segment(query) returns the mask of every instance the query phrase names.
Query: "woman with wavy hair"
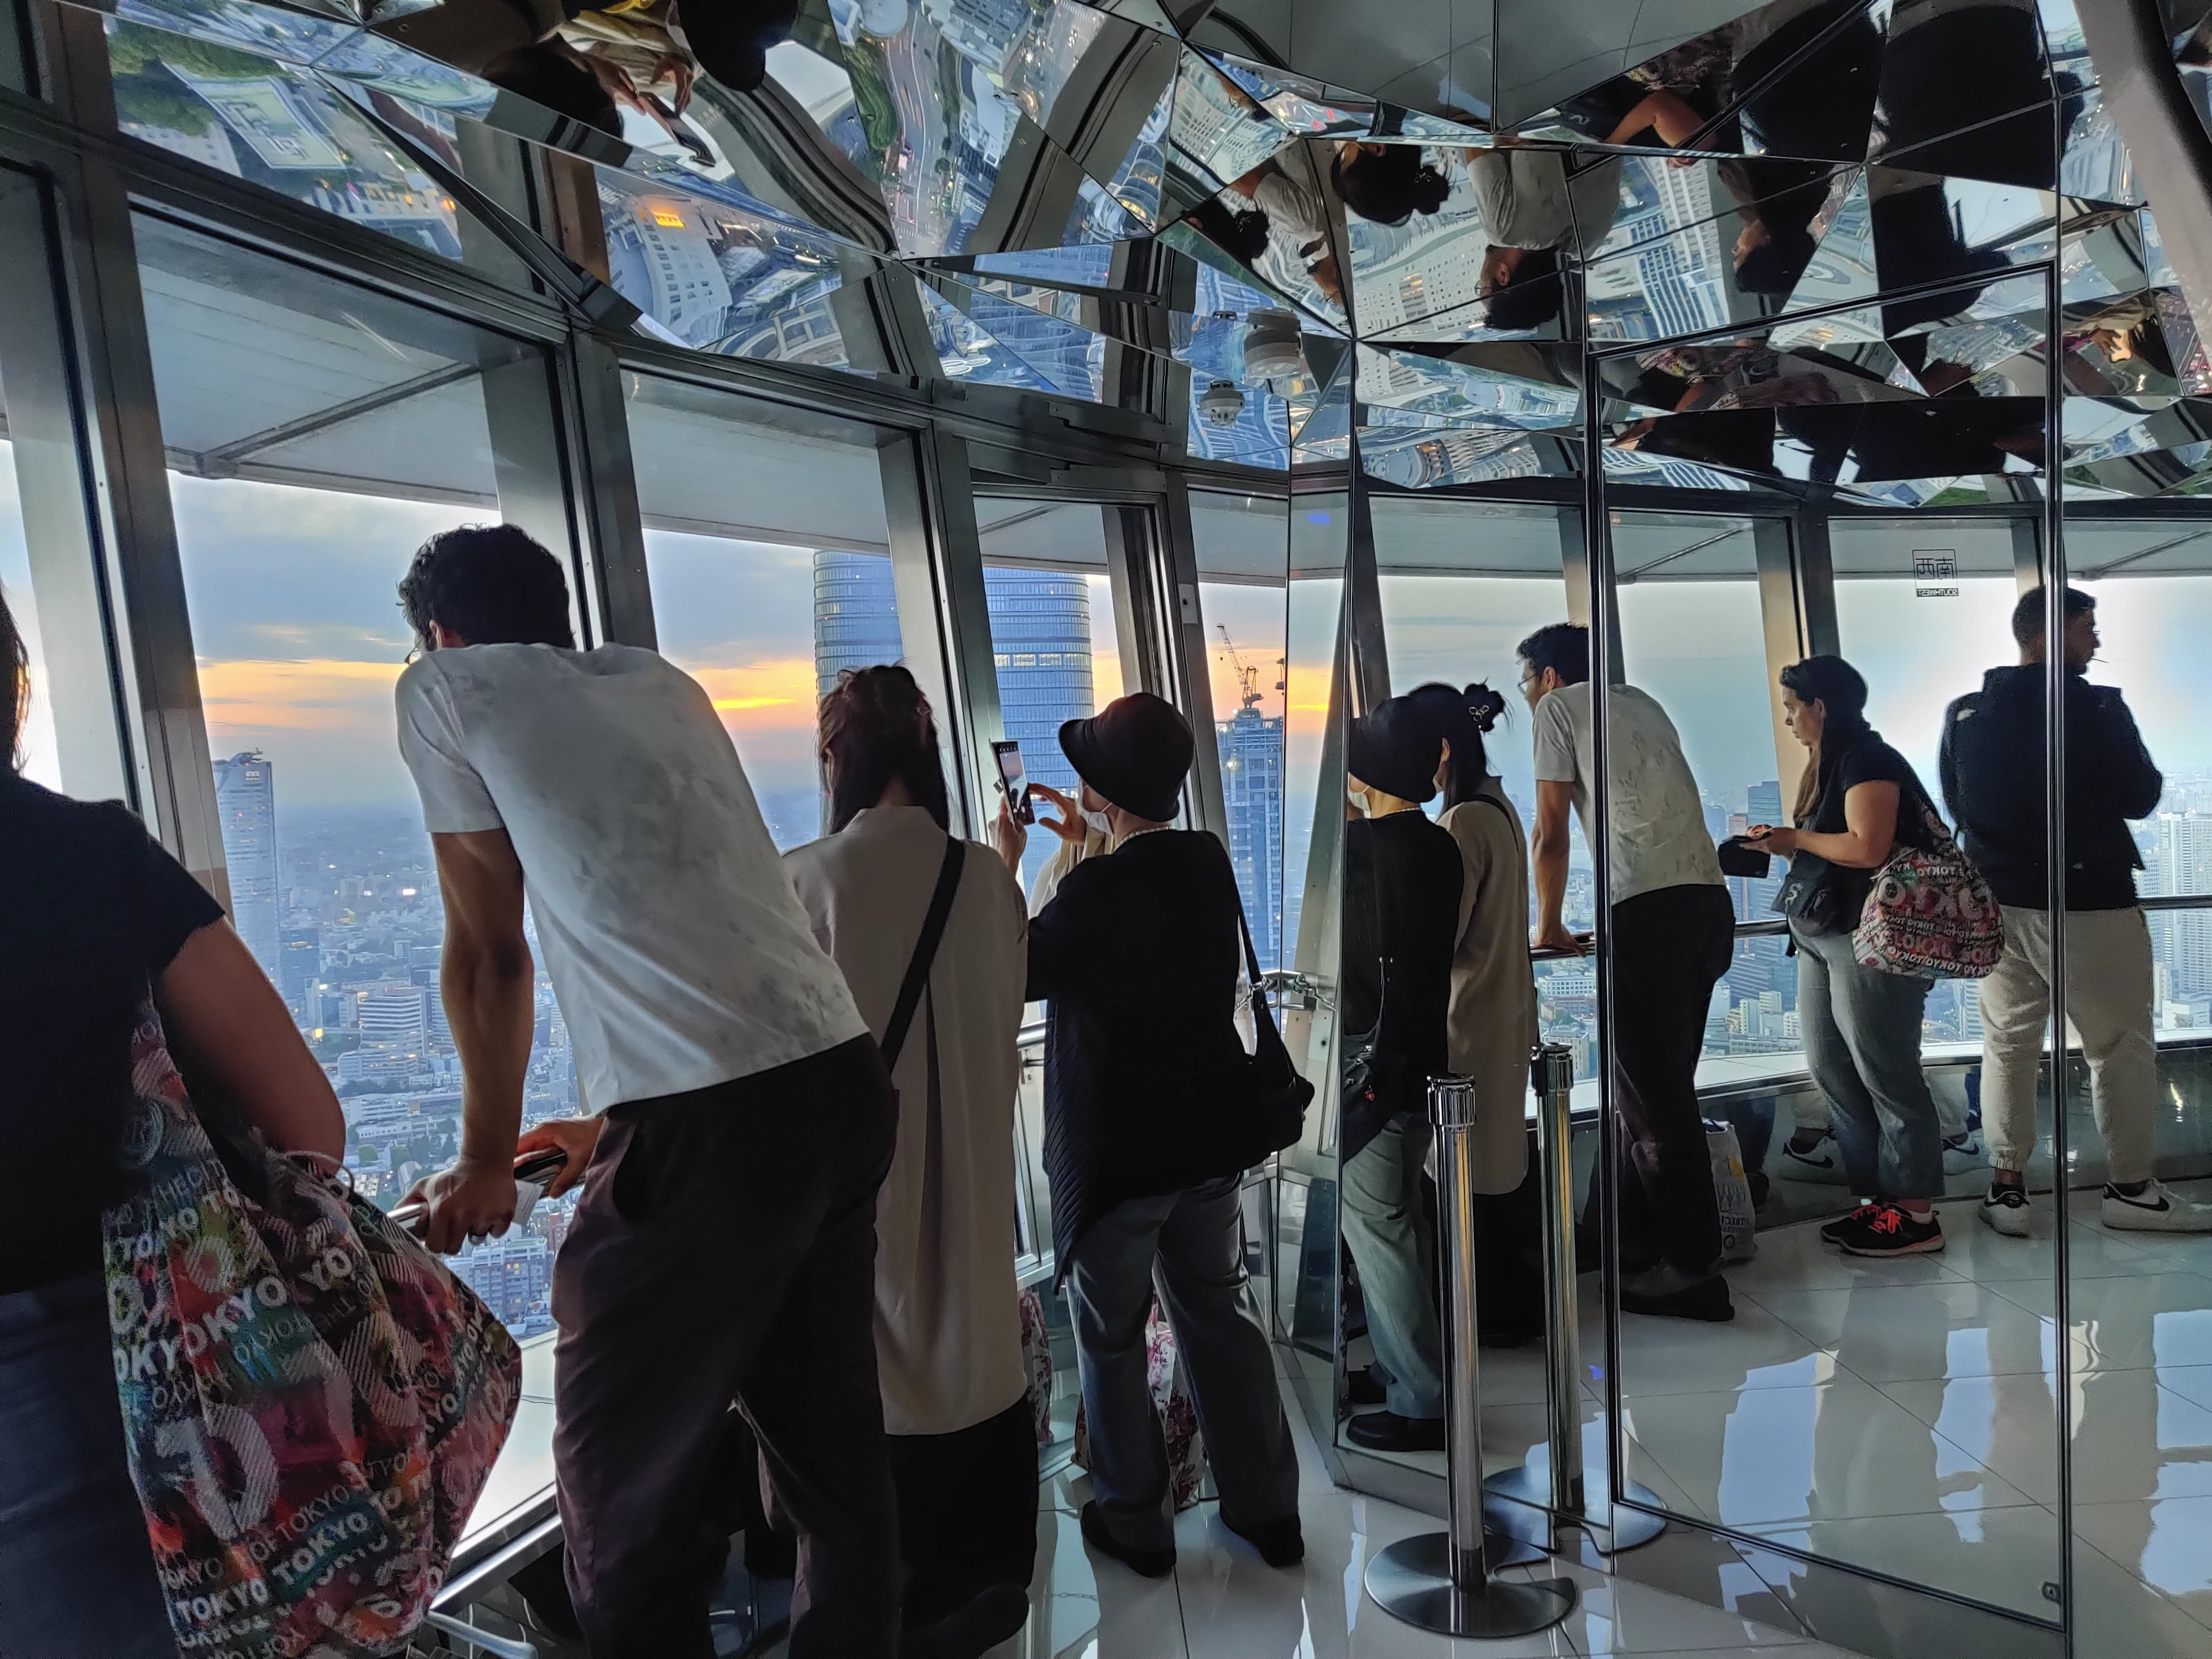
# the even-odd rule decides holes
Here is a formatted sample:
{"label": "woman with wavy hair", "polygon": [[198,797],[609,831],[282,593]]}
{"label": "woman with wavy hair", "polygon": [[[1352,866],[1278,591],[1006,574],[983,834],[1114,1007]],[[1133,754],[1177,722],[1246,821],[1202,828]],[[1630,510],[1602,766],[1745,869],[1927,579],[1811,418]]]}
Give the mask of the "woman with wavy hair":
{"label": "woman with wavy hair", "polygon": [[[1022,1628],[1035,1555],[1036,1441],[1021,1353],[1012,1145],[1019,1067],[1018,1041],[1027,969],[1027,915],[1018,884],[990,848],[961,842],[958,884],[923,991],[891,1069],[900,1105],[896,1150],[878,1200],[875,1326],[879,1376],[907,1571],[904,1653],[942,1659],[979,1655]],[[838,963],[872,1031],[883,1041],[948,857],[950,811],[937,729],[926,696],[902,665],[846,671],[820,704],[818,745],[833,833],[786,854],[785,866],[820,944]]]}

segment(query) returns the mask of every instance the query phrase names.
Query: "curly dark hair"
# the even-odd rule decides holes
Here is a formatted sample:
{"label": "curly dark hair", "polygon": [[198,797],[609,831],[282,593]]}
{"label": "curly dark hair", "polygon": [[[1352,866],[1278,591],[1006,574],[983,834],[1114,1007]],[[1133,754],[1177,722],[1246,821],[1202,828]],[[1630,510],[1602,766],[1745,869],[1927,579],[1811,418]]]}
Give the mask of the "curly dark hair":
{"label": "curly dark hair", "polygon": [[441,624],[470,644],[538,643],[573,648],[575,644],[566,574],[557,556],[517,527],[497,525],[461,526],[433,535],[416,552],[398,588],[401,605],[420,647],[432,647],[431,624]]}
{"label": "curly dark hair", "polygon": [[28,656],[26,642],[6,602],[4,592],[0,592],[0,673],[7,676],[8,684],[4,701],[0,701],[0,750],[11,769],[19,769],[22,763],[21,735],[27,716],[30,691]]}
{"label": "curly dark hair", "polygon": [[1587,680],[1590,678],[1589,629],[1581,623],[1561,623],[1547,625],[1528,635],[1516,647],[1516,656],[1525,665],[1529,674],[1540,677],[1547,668],[1557,672],[1563,684],[1572,685]]}
{"label": "curly dark hair", "polygon": [[884,665],[842,672],[834,688],[822,698],[818,718],[818,748],[830,802],[830,832],[842,830],[860,811],[877,805],[893,780],[902,781],[916,804],[927,810],[940,828],[950,831],[949,799],[938,733],[928,702],[911,672],[903,665]]}

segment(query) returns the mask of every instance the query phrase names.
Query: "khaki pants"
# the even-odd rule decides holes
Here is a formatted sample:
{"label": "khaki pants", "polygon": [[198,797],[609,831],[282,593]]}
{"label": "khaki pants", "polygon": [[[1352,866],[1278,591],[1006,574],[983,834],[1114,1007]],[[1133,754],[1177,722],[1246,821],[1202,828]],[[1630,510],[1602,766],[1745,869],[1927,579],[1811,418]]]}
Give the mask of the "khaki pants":
{"label": "khaki pants", "polygon": [[[2069,1027],[2089,1063],[2094,1115],[2106,1143],[2111,1182],[2132,1185],[2153,1175],[2154,1113],[2157,1086],[2153,1018],[2153,958],[2148,925],[2140,908],[2124,909],[2066,912],[2064,926],[2068,975],[2064,992]],[[2023,1171],[2037,1146],[2036,1091],[2050,1012],[2051,927],[2047,911],[2007,906],[2003,910],[2005,951],[1996,971],[1981,982],[1979,1006],[1984,1029],[1982,1096],[1984,1134],[1993,1167]]]}

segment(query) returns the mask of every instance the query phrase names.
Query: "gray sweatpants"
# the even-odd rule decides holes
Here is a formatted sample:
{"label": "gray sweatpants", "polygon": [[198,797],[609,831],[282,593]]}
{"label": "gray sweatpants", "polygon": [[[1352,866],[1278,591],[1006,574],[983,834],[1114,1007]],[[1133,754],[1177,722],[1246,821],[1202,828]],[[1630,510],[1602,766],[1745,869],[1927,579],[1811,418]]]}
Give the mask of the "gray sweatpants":
{"label": "gray sweatpants", "polygon": [[1441,1322],[1434,1293],[1435,1247],[1422,1204],[1423,1158],[1429,1140],[1427,1126],[1410,1113],[1385,1126],[1364,1149],[1343,1163],[1340,1184],[1340,1221],[1344,1239],[1358,1267],[1370,1337],[1387,1384],[1389,1410],[1408,1419],[1439,1419],[1444,1413]]}
{"label": "gray sweatpants", "polygon": [[1922,1029],[1930,980],[1863,967],[1856,960],[1850,931],[1810,936],[1792,927],[1799,963],[1798,1011],[1809,1072],[1826,1097],[1851,1192],[1859,1196],[1910,1200],[1940,1197],[1943,1190],[1942,1127],[1921,1062]]}
{"label": "gray sweatpants", "polygon": [[1156,1286],[1184,1363],[1224,1517],[1255,1526],[1297,1514],[1298,1471],[1261,1312],[1246,1273],[1238,1177],[1230,1176],[1177,1193],[1125,1201],[1091,1225],[1074,1248],[1068,1280],[1081,1391],[1088,1425],[1091,1483],[1102,1517],[1118,1542],[1138,1551],[1173,1547],[1169,1466],[1163,1434],[1147,1383],[1146,1320]]}

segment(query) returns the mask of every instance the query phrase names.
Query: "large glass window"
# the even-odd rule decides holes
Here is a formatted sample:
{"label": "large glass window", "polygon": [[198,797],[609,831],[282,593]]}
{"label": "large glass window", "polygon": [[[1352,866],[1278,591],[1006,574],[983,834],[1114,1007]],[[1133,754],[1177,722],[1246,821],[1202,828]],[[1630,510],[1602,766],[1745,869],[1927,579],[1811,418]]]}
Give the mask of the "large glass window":
{"label": "large glass window", "polygon": [[[1108,562],[1105,514],[1120,510],[1091,503],[979,498],[976,502],[994,653],[1005,735],[1019,744],[1028,777],[1073,796],[1079,782],[1059,744],[1058,729],[1066,720],[1086,717],[1122,694],[1123,678]],[[1060,842],[1048,833],[1032,833],[1020,875],[1024,890],[1034,894],[1037,875]]]}
{"label": "large glass window", "polygon": [[789,410],[651,376],[627,376],[631,437],[660,649],[706,687],[732,736],[779,848],[815,839],[827,829],[815,738],[818,699],[846,669],[901,661],[902,651],[874,428]]}
{"label": "large glass window", "polygon": [[[444,911],[418,802],[398,751],[391,697],[413,642],[398,605],[395,586],[425,536],[458,523],[500,521],[500,482],[486,409],[517,374],[542,398],[550,386],[535,350],[149,218],[137,230],[152,355],[236,927],[282,993],[337,1090],[347,1116],[347,1162],[357,1190],[386,1205],[458,1152],[461,1073],[439,993]],[[550,1267],[574,1200],[539,1206],[526,1227],[476,1249],[457,1268],[518,1332],[550,1330]],[[580,1109],[572,1052],[550,983],[540,973],[525,1124]]]}
{"label": "large glass window", "polygon": [[1275,498],[1194,491],[1191,498],[1191,520],[1200,580],[1200,605],[1206,629],[1212,713],[1221,765],[1227,835],[1256,952],[1264,970],[1287,965],[1285,954],[1285,732],[1288,712],[1287,556],[1283,502]]}
{"label": "large glass window", "polygon": [[[1670,715],[1704,804],[1707,831],[1717,842],[1755,823],[1786,823],[1799,751],[1778,755],[1777,699],[1767,662],[1754,545],[1759,529],[1750,520],[1623,512],[1613,526],[1616,599],[1627,682],[1650,694]],[[1752,934],[1737,939],[1729,970],[1714,992],[1704,1044],[1708,1055],[1787,1053],[1802,1048],[1796,1020],[1796,974],[1783,937]],[[1731,878],[1727,884],[1739,922],[1771,921],[1782,869],[1765,878]]]}

